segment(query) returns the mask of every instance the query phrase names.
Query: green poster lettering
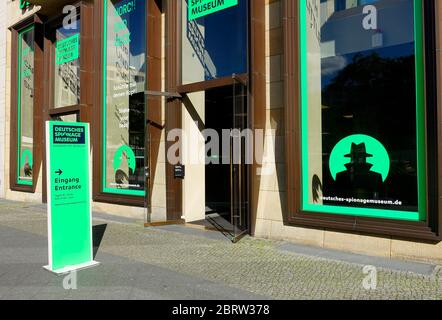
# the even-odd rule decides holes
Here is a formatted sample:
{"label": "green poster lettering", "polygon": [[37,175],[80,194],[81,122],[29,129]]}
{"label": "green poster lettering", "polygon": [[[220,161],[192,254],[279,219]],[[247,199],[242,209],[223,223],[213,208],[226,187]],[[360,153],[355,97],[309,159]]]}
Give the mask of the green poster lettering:
{"label": "green poster lettering", "polygon": [[59,65],[67,63],[75,60],[79,58],[79,40],[80,42],[79,33],[62,40],[57,41],[56,48],[56,64]]}
{"label": "green poster lettering", "polygon": [[192,0],[188,5],[188,20],[190,21],[224,10],[238,5],[238,0]]}

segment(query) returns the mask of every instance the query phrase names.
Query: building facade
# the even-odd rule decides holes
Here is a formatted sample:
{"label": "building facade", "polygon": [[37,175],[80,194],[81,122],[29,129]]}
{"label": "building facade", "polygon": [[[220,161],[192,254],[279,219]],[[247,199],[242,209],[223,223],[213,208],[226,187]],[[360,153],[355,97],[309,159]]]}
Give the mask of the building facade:
{"label": "building facade", "polygon": [[440,82],[442,3],[425,0],[173,0],[97,0],[91,1],[7,0],[0,12],[0,27],[5,29],[0,38],[0,128],[0,147],[0,197],[20,201],[47,202],[44,121],[90,122],[93,162],[93,204],[95,210],[135,218],[147,226],[184,223],[215,226],[235,241],[249,235],[365,254],[442,262],[442,209],[439,173],[442,162],[440,150],[441,125]]}

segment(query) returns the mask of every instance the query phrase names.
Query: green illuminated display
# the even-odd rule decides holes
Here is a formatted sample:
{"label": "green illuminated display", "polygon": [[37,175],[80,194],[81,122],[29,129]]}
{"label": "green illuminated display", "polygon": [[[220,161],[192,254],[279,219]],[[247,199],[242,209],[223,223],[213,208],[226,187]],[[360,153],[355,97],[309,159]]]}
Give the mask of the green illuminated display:
{"label": "green illuminated display", "polygon": [[105,0],[104,5],[104,28],[103,73],[103,136],[102,189],[104,193],[138,196],[145,196],[144,160],[145,154],[145,113],[146,103],[144,93],[146,89],[146,2],[139,0]]}
{"label": "green illuminated display", "polygon": [[302,211],[311,212],[413,221],[423,221],[427,220],[426,203],[425,107],[424,91],[423,26],[422,0],[406,0],[395,2],[389,7],[382,6],[380,1],[370,2],[370,11],[358,2],[330,1],[326,7],[318,0],[304,0],[299,2],[300,18],[301,118],[302,152]]}
{"label": "green illuminated display", "polygon": [[47,269],[57,273],[61,273],[97,264],[93,261],[91,201],[92,197],[91,186],[90,151],[89,124],[82,123],[46,122],[47,156],[48,215],[48,243],[49,263]]}

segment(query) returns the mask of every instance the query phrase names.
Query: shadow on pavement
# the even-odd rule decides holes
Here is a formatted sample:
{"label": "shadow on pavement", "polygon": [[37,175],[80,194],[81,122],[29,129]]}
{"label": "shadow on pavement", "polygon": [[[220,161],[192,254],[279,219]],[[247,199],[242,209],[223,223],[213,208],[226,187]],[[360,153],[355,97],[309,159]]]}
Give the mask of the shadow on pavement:
{"label": "shadow on pavement", "polygon": [[101,243],[104,236],[105,232],[107,228],[107,224],[103,224],[99,225],[93,226],[92,234],[93,242],[93,254],[94,260],[96,256]]}

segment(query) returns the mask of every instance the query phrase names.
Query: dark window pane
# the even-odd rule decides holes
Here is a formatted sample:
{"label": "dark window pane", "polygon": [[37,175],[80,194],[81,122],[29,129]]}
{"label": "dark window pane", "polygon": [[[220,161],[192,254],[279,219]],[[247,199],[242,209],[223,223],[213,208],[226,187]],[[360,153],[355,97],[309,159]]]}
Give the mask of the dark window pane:
{"label": "dark window pane", "polygon": [[424,194],[425,164],[421,156],[425,146],[418,144],[418,138],[425,135],[421,119],[424,107],[420,95],[422,88],[416,86],[416,74],[423,67],[418,60],[423,50],[416,41],[416,30],[421,30],[415,23],[414,0],[343,1],[309,0],[303,2],[306,16],[303,36],[306,41],[304,58],[303,125],[303,205],[306,210],[343,214],[414,220],[424,219],[425,201],[420,195]]}
{"label": "dark window pane", "polygon": [[188,20],[188,11],[187,0],[183,0],[182,17],[182,83],[186,84],[230,76],[235,73],[239,74],[247,72],[248,24],[248,0],[239,0],[237,5],[225,9],[194,20]]}

